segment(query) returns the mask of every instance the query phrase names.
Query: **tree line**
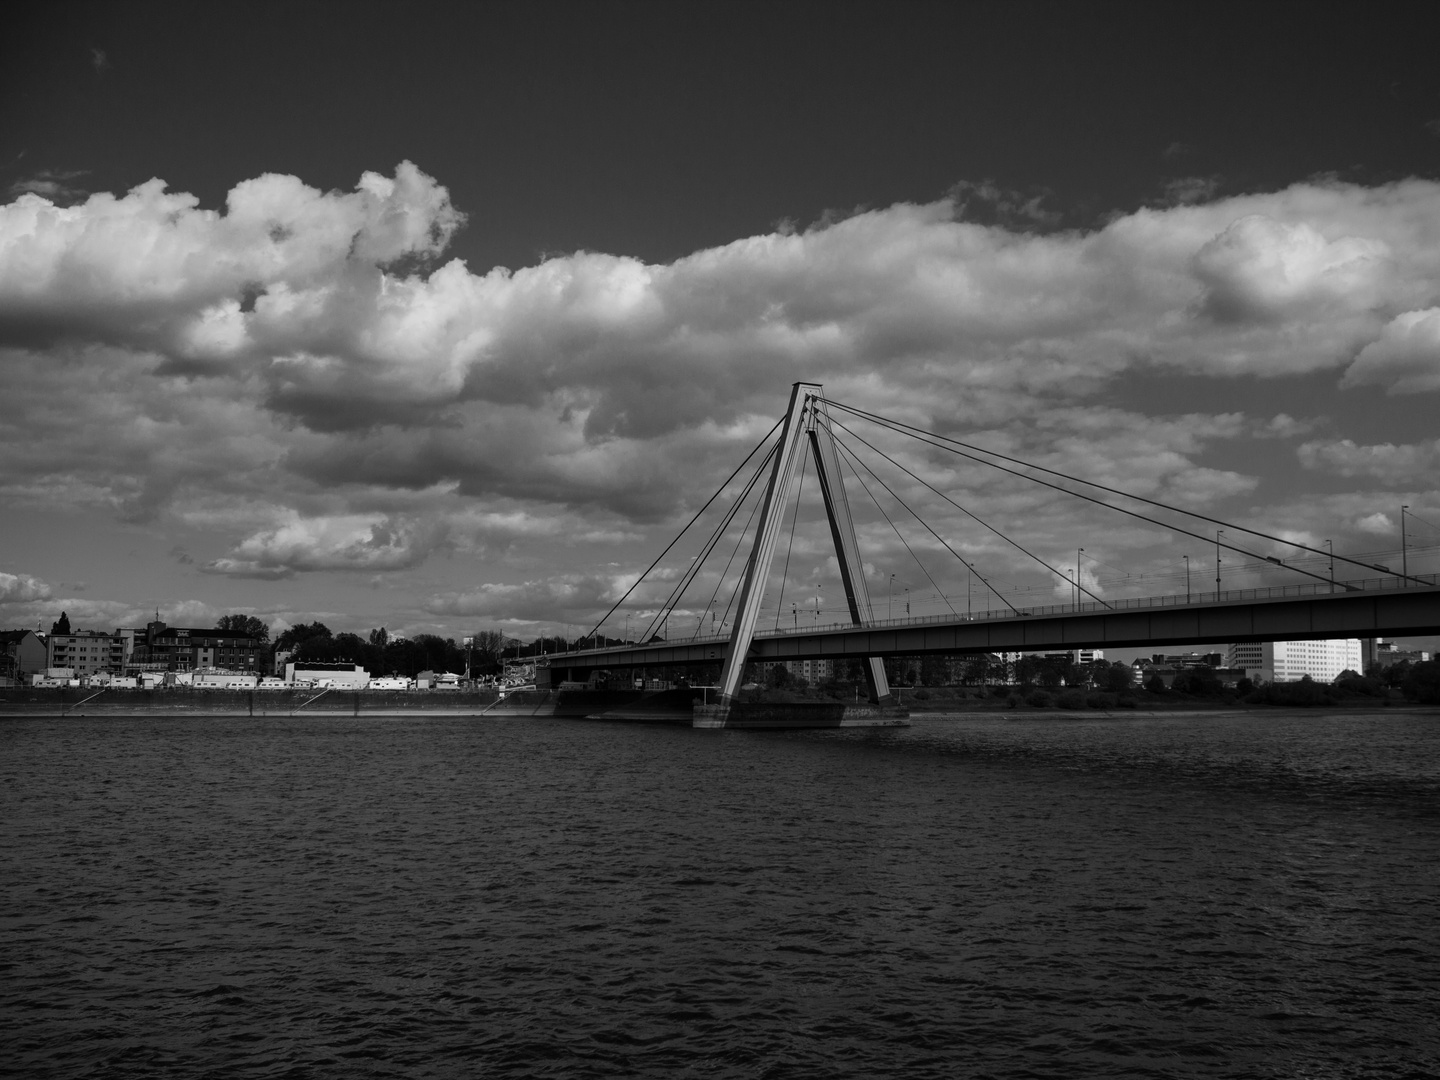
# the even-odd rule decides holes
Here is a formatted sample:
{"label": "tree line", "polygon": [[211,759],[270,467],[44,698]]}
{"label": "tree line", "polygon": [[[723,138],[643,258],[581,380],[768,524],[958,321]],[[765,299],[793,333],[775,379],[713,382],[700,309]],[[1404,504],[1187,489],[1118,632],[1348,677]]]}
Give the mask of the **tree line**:
{"label": "tree line", "polygon": [[[542,656],[577,648],[603,647],[624,644],[621,639],[600,636],[569,641],[562,637],[542,636],[525,643],[494,629],[478,630],[467,644],[454,638],[424,633],[406,638],[393,638],[384,627],[371,629],[364,635],[345,631],[335,632],[318,620],[291,626],[276,638],[271,649],[290,653],[289,660],[296,663],[356,663],[374,675],[393,675],[413,678],[424,671],[463,673],[468,669],[474,678],[501,673],[505,660]],[[269,630],[259,618],[237,614],[224,616],[217,622],[218,629],[249,634],[268,644]]]}

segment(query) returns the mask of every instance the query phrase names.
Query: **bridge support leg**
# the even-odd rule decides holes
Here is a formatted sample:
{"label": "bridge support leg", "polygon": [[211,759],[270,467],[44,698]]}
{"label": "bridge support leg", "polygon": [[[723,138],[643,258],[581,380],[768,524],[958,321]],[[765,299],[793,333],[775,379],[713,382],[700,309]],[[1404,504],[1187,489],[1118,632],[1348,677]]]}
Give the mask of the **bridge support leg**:
{"label": "bridge support leg", "polygon": [[[841,478],[839,460],[819,384],[795,383],[789,404],[740,593],[738,611],[721,675],[718,705],[705,707],[704,723],[697,711],[696,726],[724,726],[743,677],[789,491],[798,462],[804,452],[801,440],[808,441],[814,458],[850,612],[854,625],[864,625],[870,620],[870,606],[850,512]],[[865,661],[867,688],[871,702],[885,706],[891,700],[882,660],[872,656]]]}
{"label": "bridge support leg", "polygon": [[[816,394],[809,417],[808,435],[852,621],[857,626],[867,625],[871,618],[871,609],[860,555],[840,469],[840,463],[823,397]],[[867,692],[872,703],[884,705],[892,702],[883,662],[880,657],[867,657],[864,663]]]}

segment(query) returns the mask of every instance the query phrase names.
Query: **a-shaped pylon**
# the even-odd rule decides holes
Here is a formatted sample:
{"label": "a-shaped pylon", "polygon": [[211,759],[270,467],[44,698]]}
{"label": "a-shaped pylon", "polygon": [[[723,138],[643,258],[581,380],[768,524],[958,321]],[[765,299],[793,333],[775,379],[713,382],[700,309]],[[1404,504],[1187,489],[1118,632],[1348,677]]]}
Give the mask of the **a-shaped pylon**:
{"label": "a-shaped pylon", "polygon": [[[735,700],[753,638],[760,605],[774,556],[781,520],[797,466],[803,454],[802,441],[808,442],[814,461],[851,617],[856,627],[870,623],[870,603],[833,435],[830,427],[821,385],[797,382],[793,387],[778,450],[764,496],[759,524],[743,580],[738,611],[720,681],[720,702],[725,705]],[[882,660],[870,656],[864,663],[869,701],[888,705],[891,699]]]}

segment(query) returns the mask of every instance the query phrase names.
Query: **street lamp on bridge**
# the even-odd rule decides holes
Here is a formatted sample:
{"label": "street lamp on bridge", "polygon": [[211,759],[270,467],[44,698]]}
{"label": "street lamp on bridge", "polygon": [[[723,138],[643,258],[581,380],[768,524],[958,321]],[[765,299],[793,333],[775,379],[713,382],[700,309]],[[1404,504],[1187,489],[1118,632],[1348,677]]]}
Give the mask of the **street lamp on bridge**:
{"label": "street lamp on bridge", "polygon": [[1186,584],[1187,604],[1191,602],[1191,596],[1190,555],[1181,555],[1185,563]]}
{"label": "street lamp on bridge", "polygon": [[1223,535],[1223,530],[1217,530],[1216,541],[1216,555],[1215,600],[1219,602],[1221,594],[1221,538]]}
{"label": "street lamp on bridge", "polygon": [[1402,539],[1402,576],[1408,581],[1408,558],[1406,538],[1405,516],[1408,509],[1408,503],[1401,507],[1400,519]]}

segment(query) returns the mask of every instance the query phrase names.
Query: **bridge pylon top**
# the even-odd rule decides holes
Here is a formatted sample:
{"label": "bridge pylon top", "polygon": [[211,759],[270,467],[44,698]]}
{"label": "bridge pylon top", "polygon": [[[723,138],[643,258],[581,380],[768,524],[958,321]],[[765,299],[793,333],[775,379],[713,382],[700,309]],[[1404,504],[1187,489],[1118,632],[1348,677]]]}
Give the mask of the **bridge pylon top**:
{"label": "bridge pylon top", "polygon": [[[830,427],[820,419],[824,412],[823,384],[801,380],[794,383],[764,499],[753,547],[745,569],[738,610],[720,683],[721,703],[731,702],[737,693],[753,638],[761,601],[773,561],[781,520],[798,464],[803,455],[802,440],[809,443],[852,620],[857,627],[870,622],[870,608],[859,551],[840,468],[840,459]],[[872,701],[883,703],[890,699],[881,659],[872,656],[866,663],[867,686]]]}

